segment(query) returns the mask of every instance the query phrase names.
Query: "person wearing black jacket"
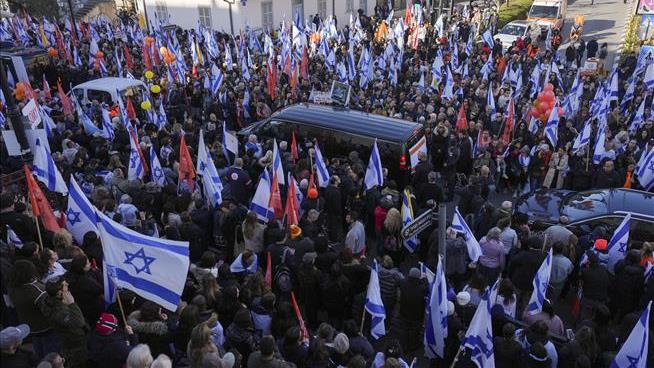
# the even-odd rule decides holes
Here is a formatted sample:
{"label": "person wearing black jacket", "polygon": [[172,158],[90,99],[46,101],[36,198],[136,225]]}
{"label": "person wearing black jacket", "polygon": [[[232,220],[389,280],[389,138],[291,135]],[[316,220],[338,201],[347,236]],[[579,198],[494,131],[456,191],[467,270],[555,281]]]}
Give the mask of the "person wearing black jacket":
{"label": "person wearing black jacket", "polygon": [[618,188],[623,186],[625,178],[618,173],[615,169],[614,161],[607,158],[602,164],[601,170],[597,171],[593,177],[593,183],[592,188]]}
{"label": "person wearing black jacket", "polygon": [[94,331],[89,335],[88,342],[89,361],[97,368],[120,368],[124,366],[128,355],[132,348],[138,344],[138,338],[129,325],[123,330],[118,328],[118,320],[113,314],[107,313],[102,313],[95,325]]}
{"label": "person wearing black jacket", "polygon": [[400,336],[402,336],[403,346],[404,350],[408,352],[416,350],[420,345],[421,341],[420,336],[424,319],[425,299],[428,290],[428,286],[425,279],[421,279],[420,271],[416,268],[412,268],[409,272],[409,277],[400,283],[400,317],[402,321],[402,330]]}
{"label": "person wearing black jacket", "polygon": [[628,251],[625,258],[617,263],[615,267],[615,276],[611,288],[611,310],[616,320],[620,320],[626,314],[635,311],[639,303],[643,288],[644,272],[644,268],[639,265],[640,256],[638,250],[633,249]]}
{"label": "person wearing black jacket", "polygon": [[85,255],[79,255],[74,257],[71,263],[69,272],[65,276],[69,284],[69,288],[71,293],[77,302],[88,325],[92,327],[99,317],[103,307],[101,297],[104,291],[101,275],[96,271],[92,269],[91,264]]}
{"label": "person wearing black jacket", "polygon": [[514,255],[511,260],[508,273],[509,277],[519,292],[519,300],[518,307],[524,306],[526,302],[529,298],[533,289],[532,283],[534,276],[538,270],[546,256],[546,253],[542,251],[542,241],[537,237],[530,237],[525,243],[527,246]]}

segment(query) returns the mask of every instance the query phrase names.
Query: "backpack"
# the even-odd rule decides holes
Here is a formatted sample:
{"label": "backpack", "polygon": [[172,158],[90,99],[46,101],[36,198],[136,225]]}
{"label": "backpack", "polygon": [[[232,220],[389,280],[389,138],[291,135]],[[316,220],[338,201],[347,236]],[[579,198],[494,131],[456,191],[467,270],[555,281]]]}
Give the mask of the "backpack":
{"label": "backpack", "polygon": [[398,248],[398,241],[396,236],[392,235],[387,235],[385,239],[384,240],[384,249],[391,251],[396,251]]}
{"label": "backpack", "polygon": [[276,267],[274,277],[274,286],[278,292],[288,294],[292,291],[293,287],[292,278],[290,269],[283,263]]}

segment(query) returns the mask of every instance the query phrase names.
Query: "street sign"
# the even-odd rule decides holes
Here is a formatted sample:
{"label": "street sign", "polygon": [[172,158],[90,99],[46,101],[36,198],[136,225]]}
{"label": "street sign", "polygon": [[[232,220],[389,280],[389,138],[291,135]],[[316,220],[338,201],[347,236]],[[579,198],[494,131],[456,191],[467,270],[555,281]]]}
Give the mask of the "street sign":
{"label": "street sign", "polygon": [[638,64],[641,65],[647,65],[654,62],[654,46],[649,46],[643,45],[645,46],[641,46],[638,58]]}
{"label": "street sign", "polygon": [[413,221],[402,228],[401,233],[402,238],[406,240],[412,238],[420,233],[426,229],[431,225],[432,221],[433,211],[425,211],[413,220]]}

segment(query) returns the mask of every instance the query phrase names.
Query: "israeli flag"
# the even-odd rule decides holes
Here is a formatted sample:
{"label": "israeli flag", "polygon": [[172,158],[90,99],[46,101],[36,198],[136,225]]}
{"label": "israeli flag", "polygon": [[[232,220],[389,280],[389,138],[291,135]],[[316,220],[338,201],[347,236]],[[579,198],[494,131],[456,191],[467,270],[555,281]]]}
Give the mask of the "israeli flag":
{"label": "israeli flag", "polygon": [[574,153],[576,154],[581,148],[590,143],[591,131],[591,122],[590,120],[585,123],[585,124],[583,129],[581,133],[577,135],[573,144],[572,148]]}
{"label": "israeli flag", "polygon": [[492,50],[494,47],[494,41],[490,29],[487,29],[482,35],[482,39],[484,43],[486,43]]}
{"label": "israeli flag", "polygon": [[654,149],[650,149],[649,152],[643,152],[636,168],[635,169],[640,185],[648,191],[654,188]]}
{"label": "israeli flag", "polygon": [[207,166],[207,151],[206,146],[204,140],[204,136],[203,131],[201,128],[199,135],[197,158],[196,166],[198,175],[203,175]]}
{"label": "israeli flag", "polygon": [[69,185],[69,190],[68,203],[66,213],[66,221],[65,225],[67,230],[71,233],[76,242],[79,244],[83,244],[84,235],[90,231],[98,233],[95,216],[95,210],[83,191],[79,186],[74,177],[71,174]]}
{"label": "israeli flag", "polygon": [[275,138],[274,140],[273,147],[273,174],[274,172],[273,178],[275,175],[277,180],[278,184],[285,185],[285,177],[277,143]]}
{"label": "israeli flag", "polygon": [[36,138],[32,170],[37,179],[47,186],[48,190],[60,193],[64,195],[68,195],[68,190],[66,184],[53,159],[48,149],[44,146],[39,138]]}
{"label": "israeli flag", "polygon": [[481,254],[482,254],[480,246],[473,233],[468,226],[463,217],[458,210],[458,207],[455,207],[455,211],[451,225],[454,230],[459,233],[462,234],[466,242],[469,257],[472,262],[477,262]]}
{"label": "israeli flag", "polygon": [[212,67],[211,72],[211,90],[212,96],[216,96],[223,82],[224,78],[222,71],[214,64]]}
{"label": "israeli flag", "polygon": [[614,69],[609,78],[609,90],[610,92],[609,97],[609,101],[616,100],[618,100],[618,83],[619,85],[617,69]]}
{"label": "israeli flag", "polygon": [[212,206],[216,209],[222,202],[222,195],[223,185],[210,153],[205,150],[203,154],[207,155],[202,160],[207,163],[201,178],[205,197]]}
{"label": "israeli flag", "polygon": [[635,74],[631,76],[628,80],[628,85],[624,95],[621,101],[620,105],[622,113],[626,113],[627,111],[627,105],[628,107],[630,101],[633,100],[635,93],[635,87],[637,78],[636,77],[636,72],[633,73]]}
{"label": "israeli flag", "polygon": [[101,133],[103,138],[114,141],[115,134],[111,120],[110,114],[108,110],[107,110],[103,105],[101,109],[102,119],[102,131]]}
{"label": "israeli flag", "polygon": [[608,244],[608,259],[607,270],[612,274],[614,274],[615,265],[626,256],[626,253],[628,249],[630,230],[630,225],[631,215],[629,212],[614,232],[613,235]]}
{"label": "israeli flag", "polygon": [[[409,224],[414,221],[414,216],[412,207],[411,202],[411,195],[409,191],[405,189],[403,193],[403,201],[401,211],[402,216],[403,226],[407,226]],[[410,253],[414,253],[418,246],[419,242],[417,235],[409,239],[404,240],[404,245]]]}
{"label": "israeli flag", "polygon": [[493,86],[492,81],[491,81],[488,86],[487,97],[487,102],[486,100],[487,106],[491,107],[491,120],[495,120],[496,108],[494,96],[493,91]]}
{"label": "israeli flag", "polygon": [[606,121],[600,123],[599,131],[598,131],[592,159],[594,164],[599,164],[606,153],[605,146],[606,134],[605,130],[606,130]]}
{"label": "israeli flag", "polygon": [[157,115],[157,121],[156,125],[157,125],[159,130],[161,130],[167,123],[167,118],[163,102],[159,104],[159,111]]}
{"label": "israeli flag", "polygon": [[324,188],[328,186],[330,177],[328,170],[317,142],[316,142],[314,147],[315,155],[316,175],[319,187]]}
{"label": "israeli flag", "polygon": [[436,276],[434,272],[429,269],[423,262],[419,262],[419,266],[421,274],[421,278],[426,278],[430,286],[433,284]]}
{"label": "israeli flag", "polygon": [[558,101],[557,101],[551,111],[547,122],[545,126],[544,133],[545,135],[551,143],[554,148],[556,148],[558,139],[558,126],[559,122],[558,107]]}
{"label": "israeli flag", "polygon": [[652,306],[652,301],[650,301],[647,307],[642,313],[636,324],[629,335],[627,339],[617,354],[610,368],[647,368],[650,324],[649,319]]}
{"label": "israeli flag", "polygon": [[253,254],[253,262],[249,265],[244,264],[242,257],[243,254],[241,252],[236,258],[230,265],[230,271],[233,273],[240,273],[244,272],[248,274],[252,274],[256,272],[258,268],[258,258],[256,254]]}
{"label": "israeli flag", "polygon": [[651,89],[654,88],[654,63],[650,63],[647,68],[643,79],[643,83],[646,85],[647,89]]}
{"label": "israeli flag", "polygon": [[385,326],[386,312],[381,297],[380,287],[378,273],[378,265],[376,260],[373,260],[373,264],[371,266],[371,271],[364,308],[371,316],[371,335],[375,340],[385,335],[386,331]]}
{"label": "israeli flag", "polygon": [[153,146],[150,149],[150,156],[151,180],[161,187],[165,186],[166,182],[166,177],[164,173],[161,165],[155,150]]}
{"label": "israeli flag", "polygon": [[654,265],[648,262],[646,265],[646,267],[644,275],[644,284],[647,284],[649,280],[654,274]]}
{"label": "israeli flag", "polygon": [[542,306],[545,299],[549,283],[552,265],[552,250],[551,248],[548,254],[536,274],[533,281],[533,291],[525,312],[531,315],[537,314],[542,311]]}
{"label": "israeli flag", "polygon": [[426,318],[424,334],[424,348],[426,357],[433,359],[437,357],[444,358],[445,340],[448,335],[448,326],[447,322],[448,312],[447,287],[442,258],[440,258],[436,269],[436,276],[435,281],[431,286],[431,290],[429,298],[429,302],[426,309]]}
{"label": "israeli flag", "polygon": [[[38,107],[39,111],[39,113],[43,122],[43,124],[47,134],[47,137],[50,138],[53,136],[53,133],[57,128],[56,124],[50,116],[46,111],[46,110],[43,106],[39,105]],[[0,128],[1,126],[3,124],[0,124]],[[2,114],[0,111],[0,115]]]}
{"label": "israeli flag", "polygon": [[490,299],[490,291],[487,291],[484,295],[474,314],[464,338],[463,347],[470,349],[471,360],[480,368],[495,368],[492,322],[490,310],[492,306]]}
{"label": "israeli flag", "polygon": [[453,89],[454,85],[454,80],[451,71],[451,70],[448,65],[446,68],[445,83],[445,85],[442,94],[442,98],[450,100],[454,98],[454,93]]}
{"label": "israeli flag", "polygon": [[[101,212],[96,210],[97,225],[103,249],[104,259],[104,266],[107,278],[117,287],[127,289],[146,299],[154,302],[170,311],[175,311],[180,303],[186,280],[189,264],[189,253],[188,242],[175,241],[147,236],[132,230],[115,222]],[[111,295],[113,291],[105,289],[105,295]]]}
{"label": "israeli flag", "polygon": [[639,128],[640,128],[644,121],[644,117],[645,105],[646,100],[644,97],[643,99],[637,110],[634,115],[628,130],[630,136],[634,136]]}
{"label": "israeli flag", "polygon": [[138,142],[135,142],[133,135],[129,133],[130,139],[130,152],[128,172],[128,180],[135,180],[142,179],[145,174],[145,170],[139,153],[140,147],[138,146]]}
{"label": "israeli flag", "polygon": [[238,155],[238,149],[239,145],[238,141],[237,136],[226,130],[225,124],[222,125],[223,132],[222,145],[223,149],[223,153],[229,162],[232,162]]}
{"label": "israeli flag", "polygon": [[20,249],[24,246],[22,241],[9,225],[5,225],[6,227],[6,243],[9,244],[13,244],[16,248]]}
{"label": "israeli flag", "polygon": [[256,213],[259,220],[266,222],[274,218],[274,209],[270,206],[271,188],[272,181],[267,169],[264,169],[259,181],[258,185],[249,207],[249,210]]}
{"label": "israeli flag", "polygon": [[383,186],[384,181],[382,165],[380,156],[377,144],[377,140],[375,139],[371,152],[369,163],[365,174],[364,183],[364,190],[368,190],[376,186]]}

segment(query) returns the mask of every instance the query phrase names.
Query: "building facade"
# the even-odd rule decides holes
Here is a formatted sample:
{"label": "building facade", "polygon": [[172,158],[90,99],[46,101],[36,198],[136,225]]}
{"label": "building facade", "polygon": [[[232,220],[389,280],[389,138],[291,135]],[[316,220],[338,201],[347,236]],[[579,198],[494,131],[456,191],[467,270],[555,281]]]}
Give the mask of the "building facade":
{"label": "building facade", "polygon": [[282,21],[294,19],[296,13],[302,14],[304,19],[312,18],[316,13],[324,17],[334,14],[337,18],[339,27],[349,22],[350,14],[355,15],[358,9],[362,9],[364,13],[369,15],[373,14],[376,0],[250,0],[242,2],[237,0],[136,0],[136,5],[139,10],[145,5],[148,19],[150,23],[160,20],[165,24],[173,24],[186,29],[195,28],[198,22],[203,25],[218,31],[237,33],[247,26],[255,30],[269,30],[278,28]]}

